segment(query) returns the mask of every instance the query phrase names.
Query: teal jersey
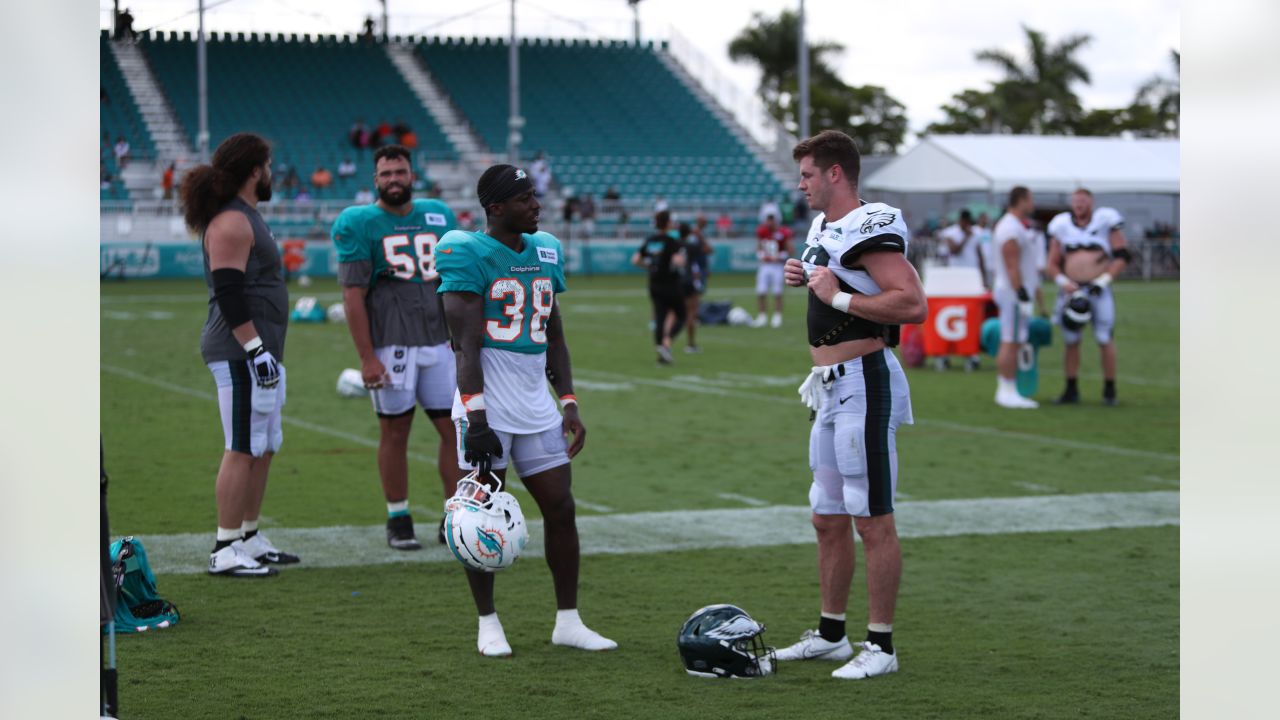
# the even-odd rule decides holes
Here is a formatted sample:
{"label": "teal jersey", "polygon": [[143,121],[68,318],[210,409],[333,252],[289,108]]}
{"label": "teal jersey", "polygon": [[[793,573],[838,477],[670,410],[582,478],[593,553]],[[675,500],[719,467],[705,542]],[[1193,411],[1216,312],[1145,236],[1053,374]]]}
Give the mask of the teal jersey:
{"label": "teal jersey", "polygon": [[372,263],[367,286],[372,287],[381,279],[420,283],[432,281],[437,277],[436,246],[442,237],[457,226],[455,214],[444,202],[428,199],[412,200],[413,211],[402,217],[386,212],[375,204],[349,207],[342,211],[332,227],[331,235],[337,251],[337,259],[340,264]]}
{"label": "teal jersey", "polygon": [[556,294],[566,292],[563,266],[564,257],[560,241],[546,231],[523,235],[524,251],[517,253],[485,233],[456,231],[447,233],[437,247],[436,265],[441,280],[438,293],[467,292],[481,295],[484,299],[485,333],[482,346],[529,354],[544,353],[547,345],[546,328]]}

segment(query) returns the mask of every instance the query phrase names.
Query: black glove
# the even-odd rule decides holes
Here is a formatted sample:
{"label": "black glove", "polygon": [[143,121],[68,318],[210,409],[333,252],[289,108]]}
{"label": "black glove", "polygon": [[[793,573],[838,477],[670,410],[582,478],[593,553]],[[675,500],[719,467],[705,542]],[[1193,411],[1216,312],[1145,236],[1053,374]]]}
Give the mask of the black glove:
{"label": "black glove", "polygon": [[1021,302],[1030,302],[1031,299],[1025,287],[1019,287],[1017,290],[1017,299]]}
{"label": "black glove", "polygon": [[264,345],[260,344],[249,353],[249,362],[256,382],[259,387],[265,389],[274,388],[280,381],[280,370],[278,362]]}
{"label": "black glove", "polygon": [[487,477],[491,470],[491,456],[503,457],[503,449],[501,441],[491,428],[484,422],[469,421],[463,440],[465,461],[477,468],[481,477]]}

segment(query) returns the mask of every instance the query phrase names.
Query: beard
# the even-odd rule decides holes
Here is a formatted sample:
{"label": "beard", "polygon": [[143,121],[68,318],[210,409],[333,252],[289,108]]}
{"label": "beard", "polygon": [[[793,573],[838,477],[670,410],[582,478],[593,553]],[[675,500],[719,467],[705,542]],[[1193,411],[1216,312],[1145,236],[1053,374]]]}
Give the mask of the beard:
{"label": "beard", "polygon": [[270,180],[264,176],[263,178],[258,181],[255,187],[255,195],[258,201],[262,202],[266,202],[272,199],[273,189]]}
{"label": "beard", "polygon": [[378,196],[385,204],[392,206],[399,206],[408,202],[411,198],[412,192],[410,188],[398,186],[389,186],[377,188]]}

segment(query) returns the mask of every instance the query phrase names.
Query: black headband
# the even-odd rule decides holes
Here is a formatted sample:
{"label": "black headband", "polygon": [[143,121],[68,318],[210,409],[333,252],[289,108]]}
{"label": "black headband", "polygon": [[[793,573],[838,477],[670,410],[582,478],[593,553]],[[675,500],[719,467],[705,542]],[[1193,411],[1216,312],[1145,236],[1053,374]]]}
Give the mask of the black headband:
{"label": "black headband", "polygon": [[485,174],[489,177],[482,177],[477,189],[478,197],[482,207],[486,208],[493,204],[502,202],[533,189],[533,184],[524,170],[509,165],[493,167],[494,172]]}

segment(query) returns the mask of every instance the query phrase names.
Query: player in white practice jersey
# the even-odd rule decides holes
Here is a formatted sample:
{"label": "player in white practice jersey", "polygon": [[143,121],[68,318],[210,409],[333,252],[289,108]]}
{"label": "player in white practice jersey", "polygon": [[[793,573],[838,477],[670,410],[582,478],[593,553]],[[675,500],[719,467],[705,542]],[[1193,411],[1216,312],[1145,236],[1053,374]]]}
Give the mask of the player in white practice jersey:
{"label": "player in white practice jersey", "polygon": [[1022,185],[1011,189],[1006,213],[997,221],[993,233],[994,276],[993,297],[999,311],[1001,341],[997,355],[998,383],[994,401],[1002,407],[1020,409],[1038,408],[1038,402],[1018,394],[1016,379],[1019,347],[1029,342],[1028,328],[1033,315],[1033,300],[1039,284],[1038,254],[1035,247],[1036,235],[1029,226],[1034,201],[1030,190]]}
{"label": "player in white practice jersey", "polygon": [[1048,226],[1051,244],[1047,266],[1060,290],[1053,318],[1062,328],[1065,347],[1064,369],[1066,384],[1063,394],[1055,401],[1059,404],[1074,404],[1080,402],[1077,382],[1083,325],[1091,321],[1095,339],[1100,349],[1104,381],[1103,400],[1105,405],[1115,405],[1117,401],[1115,382],[1117,363],[1114,339],[1115,307],[1111,283],[1124,269],[1130,257],[1123,229],[1124,218],[1111,207],[1094,207],[1094,197],[1088,189],[1080,188],[1072,196],[1072,210],[1055,216]]}

